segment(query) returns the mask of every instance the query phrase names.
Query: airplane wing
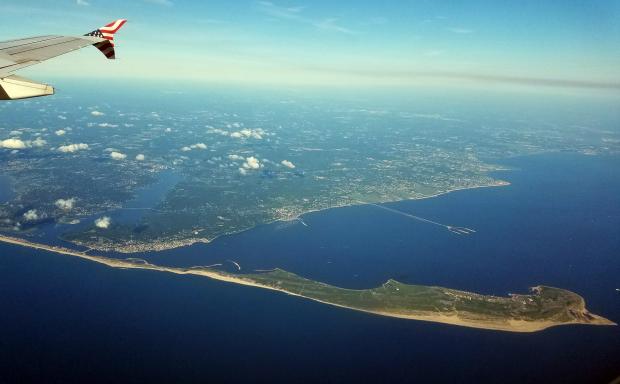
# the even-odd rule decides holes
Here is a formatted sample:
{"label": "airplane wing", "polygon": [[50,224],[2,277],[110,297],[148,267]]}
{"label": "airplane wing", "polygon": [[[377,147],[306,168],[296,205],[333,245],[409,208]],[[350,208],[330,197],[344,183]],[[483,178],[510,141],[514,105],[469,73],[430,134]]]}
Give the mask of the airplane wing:
{"label": "airplane wing", "polygon": [[108,59],[115,59],[114,38],[115,33],[125,24],[126,20],[120,19],[85,35],[77,37],[52,35],[27,38],[8,41],[0,41],[0,100],[10,100],[50,95],[54,94],[54,90],[51,86],[39,83],[14,75],[15,71],[70,52],[92,45],[99,49]]}

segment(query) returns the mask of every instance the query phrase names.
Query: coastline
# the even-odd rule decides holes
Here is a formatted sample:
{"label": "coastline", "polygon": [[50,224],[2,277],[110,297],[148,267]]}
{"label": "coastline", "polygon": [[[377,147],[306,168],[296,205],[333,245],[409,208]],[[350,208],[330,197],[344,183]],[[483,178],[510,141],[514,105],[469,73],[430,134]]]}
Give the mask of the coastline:
{"label": "coastline", "polygon": [[141,259],[117,259],[87,254],[82,252],[60,247],[31,242],[23,239],[0,235],[0,242],[17,246],[25,247],[63,255],[76,257],[107,266],[113,268],[150,270],[171,273],[181,275],[193,275],[205,277],[219,281],[280,292],[290,295],[341,308],[389,317],[438,323],[482,329],[526,333],[540,331],[555,326],[571,324],[616,325],[615,323],[598,315],[590,314],[585,308],[584,302],[581,309],[586,315],[587,321],[531,321],[508,318],[503,321],[488,321],[476,319],[476,316],[462,317],[456,312],[452,315],[432,312],[411,310],[406,312],[396,310],[391,312],[371,310],[334,303],[255,281],[243,275],[234,275],[201,267],[184,268],[170,267],[151,264]]}
{"label": "coastline", "polygon": [[[152,243],[126,244],[119,246],[102,246],[96,243],[90,243],[74,241],[69,241],[74,245],[86,247],[95,250],[103,252],[115,252],[123,254],[131,254],[145,252],[158,252],[171,250],[179,248],[192,246],[198,244],[208,244],[219,238],[237,234],[251,230],[257,226],[250,227],[218,235],[212,238],[204,237],[199,237],[180,239],[165,239],[156,244]],[[354,201],[348,204],[336,205],[323,208],[304,211],[294,216],[283,218],[279,218],[259,224],[260,225],[267,225],[279,222],[289,222],[301,219],[304,216],[313,213],[321,212],[333,209],[376,204],[386,204],[429,199],[449,194],[454,192],[479,189],[484,188],[493,188],[511,186],[510,182],[503,180],[497,180],[494,184],[480,185],[456,188],[445,191],[438,192],[434,194],[395,200],[368,202]]]}

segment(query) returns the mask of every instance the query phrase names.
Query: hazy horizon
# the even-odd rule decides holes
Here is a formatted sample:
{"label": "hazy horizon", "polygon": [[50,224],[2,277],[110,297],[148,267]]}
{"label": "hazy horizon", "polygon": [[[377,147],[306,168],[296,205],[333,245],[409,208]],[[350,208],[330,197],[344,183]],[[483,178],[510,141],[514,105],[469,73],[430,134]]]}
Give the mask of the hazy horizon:
{"label": "hazy horizon", "polygon": [[19,1],[7,0],[0,5],[5,27],[0,40],[47,34],[81,35],[120,17],[130,20],[117,37],[117,62],[112,65],[99,57],[95,50],[84,50],[20,72],[27,76],[41,78],[52,75],[131,78],[167,80],[176,79],[271,85],[408,86],[465,86],[484,87],[495,85],[620,90],[620,43],[620,2],[615,0],[586,2],[568,1],[558,5],[547,2],[528,1],[510,5],[478,0],[467,4],[436,4],[424,2],[402,2],[380,5],[370,1],[345,2],[334,4],[327,1],[241,1],[226,5],[211,1],[141,0],[132,2],[89,0],[56,2],[27,0]]}

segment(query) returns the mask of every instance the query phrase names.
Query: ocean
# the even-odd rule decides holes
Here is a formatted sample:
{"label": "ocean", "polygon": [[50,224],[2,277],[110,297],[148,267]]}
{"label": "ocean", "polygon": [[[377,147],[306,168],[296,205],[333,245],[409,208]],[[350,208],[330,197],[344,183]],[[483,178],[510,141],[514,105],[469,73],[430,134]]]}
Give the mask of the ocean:
{"label": "ocean", "polygon": [[[252,382],[531,383],[607,383],[620,374],[620,327],[562,326],[531,334],[506,333],[376,316],[333,307],[278,293],[203,279],[149,271],[112,269],[75,258],[1,244],[0,249],[0,383],[24,381],[55,383],[95,381]],[[207,265],[221,262],[227,270],[235,271],[230,259],[240,264],[243,272],[279,267],[310,278],[350,288],[371,288],[391,278],[407,283],[441,286],[496,295],[527,292],[528,287],[543,284],[572,290],[585,298],[589,311],[620,322],[620,257],[620,157],[584,155],[558,153],[506,159],[500,163],[512,169],[495,174],[512,185],[505,187],[464,190],[428,199],[387,204],[390,208],[445,224],[476,229],[473,235],[460,236],[438,227],[369,205],[340,208],[304,215],[303,222],[273,223],[203,244],[162,252],[137,255],[153,262],[174,265]]]}

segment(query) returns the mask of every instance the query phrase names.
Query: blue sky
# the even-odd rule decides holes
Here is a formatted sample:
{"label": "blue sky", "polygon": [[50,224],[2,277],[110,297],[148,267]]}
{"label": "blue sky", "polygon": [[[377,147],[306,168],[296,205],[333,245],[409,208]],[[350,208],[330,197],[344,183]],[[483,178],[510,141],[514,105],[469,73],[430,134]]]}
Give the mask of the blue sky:
{"label": "blue sky", "polygon": [[553,79],[552,85],[573,84],[620,84],[620,0],[503,2],[482,0],[461,2],[396,0],[387,2],[360,0],[352,1],[300,0],[256,1],[124,0],[2,0],[0,7],[2,22],[0,40],[42,34],[82,34],[117,18],[130,19],[117,38],[118,62],[111,64],[94,57],[96,52],[85,50],[30,69],[28,73],[84,75],[84,69],[105,77],[112,71],[119,77],[151,78],[158,77],[228,82],[315,84],[378,84],[395,85],[427,83],[484,83],[493,82],[537,84],[537,79]]}

